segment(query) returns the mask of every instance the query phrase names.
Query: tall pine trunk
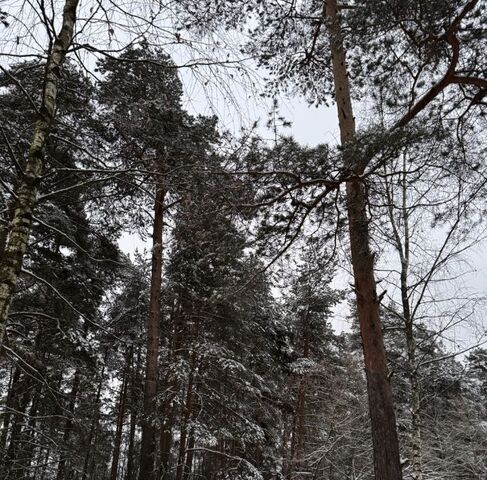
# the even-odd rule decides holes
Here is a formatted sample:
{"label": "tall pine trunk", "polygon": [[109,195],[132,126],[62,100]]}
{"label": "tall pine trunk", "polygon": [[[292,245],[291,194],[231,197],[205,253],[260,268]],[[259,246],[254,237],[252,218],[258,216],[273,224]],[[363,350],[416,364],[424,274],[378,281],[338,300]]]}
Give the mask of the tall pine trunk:
{"label": "tall pine trunk", "polygon": [[191,364],[185,402],[183,414],[182,416],[180,436],[179,452],[176,475],[176,480],[182,480],[185,473],[185,468],[187,463],[185,459],[188,446],[187,447],[188,428],[193,414],[194,392],[193,390],[194,386],[194,380],[196,361],[196,352],[193,350],[191,358]]}
{"label": "tall pine trunk", "polygon": [[104,357],[104,362],[102,370],[100,374],[100,378],[97,389],[94,405],[94,412],[91,423],[88,438],[85,446],[86,450],[81,477],[81,480],[86,480],[88,476],[89,465],[92,457],[92,446],[96,431],[98,427],[100,412],[101,393],[103,385],[107,355],[106,351]]}
{"label": "tall pine trunk", "polygon": [[120,392],[120,396],[118,406],[118,410],[116,430],[114,442],[114,447],[112,455],[112,460],[110,476],[110,480],[117,480],[120,456],[121,444],[125,414],[126,398],[127,397],[129,366],[130,365],[129,360],[132,354],[128,351],[126,362],[126,366],[123,380]]}
{"label": "tall pine trunk", "polygon": [[187,447],[187,452],[184,471],[183,480],[188,480],[191,476],[193,464],[194,455],[195,451],[195,435],[194,428],[192,428],[189,437]]}
{"label": "tall pine trunk", "polygon": [[168,359],[169,366],[166,375],[164,388],[166,392],[165,400],[162,406],[162,413],[163,423],[160,435],[160,466],[158,476],[159,480],[165,480],[169,478],[170,474],[170,469],[171,451],[173,440],[173,430],[176,417],[176,411],[175,400],[178,390],[177,375],[173,368],[181,346],[182,332],[180,331],[182,327],[182,309],[179,302],[173,301],[170,318],[172,327],[172,335]]}
{"label": "tall pine trunk", "polygon": [[[302,373],[299,378],[296,404],[293,422],[291,453],[292,460],[290,470],[288,474],[290,478],[302,478],[304,475],[305,466],[304,462],[306,429],[305,421],[306,413],[306,394],[308,381],[308,377],[307,373]],[[303,358],[309,358],[310,348],[309,315],[309,304],[305,311],[302,321],[302,329],[301,333],[303,345]],[[308,291],[308,296],[312,293]]]}
{"label": "tall pine trunk", "polygon": [[26,426],[22,435],[22,452],[24,468],[28,473],[27,476],[31,475],[30,474],[32,461],[35,455],[36,438],[37,414],[42,393],[44,387],[40,384],[36,384],[33,389],[32,400],[28,414]]}
{"label": "tall pine trunk", "polygon": [[140,383],[140,348],[137,348],[136,362],[134,363],[132,356],[131,370],[131,382],[130,405],[130,422],[128,443],[127,456],[127,463],[125,475],[125,480],[135,480],[136,476],[136,457],[135,452],[137,420],[138,420],[138,387]]}
{"label": "tall pine trunk", "polygon": [[8,433],[10,428],[10,421],[12,417],[12,410],[15,410],[15,403],[18,398],[19,383],[20,381],[20,368],[16,365],[12,367],[9,385],[8,392],[5,404],[5,412],[3,416],[2,434],[0,438],[0,453],[5,460],[6,454]]}
{"label": "tall pine trunk", "polygon": [[156,430],[154,423],[154,417],[156,413],[155,402],[157,390],[160,324],[162,269],[163,210],[164,206],[165,191],[162,187],[158,187],[155,200],[153,229],[152,264],[149,314],[147,328],[147,350],[144,392],[144,402],[140,459],[139,480],[155,480]]}
{"label": "tall pine trunk", "polygon": [[53,44],[47,59],[39,118],[37,121],[25,168],[16,190],[16,200],[11,221],[7,233],[3,254],[0,260],[0,346],[2,346],[9,309],[21,269],[31,230],[32,216],[37,200],[38,186],[42,175],[44,163],[44,150],[55,116],[56,103],[61,72],[67,52],[71,44],[76,20],[76,12],[79,0],[66,0],[63,13],[61,28]]}
{"label": "tall pine trunk", "polygon": [[25,420],[25,414],[31,398],[31,389],[32,387],[30,378],[26,373],[18,379],[14,388],[13,402],[10,408],[13,409],[10,433],[9,445],[3,460],[3,467],[0,472],[8,478],[15,478],[20,476],[21,467],[18,464],[18,456],[21,450],[22,430]]}
{"label": "tall pine trunk", "polygon": [[[365,184],[358,178],[347,182],[346,189],[350,244],[358,315],[363,347],[373,445],[375,480],[401,480],[402,476],[399,451],[399,446],[391,386],[389,382],[376,285],[374,275],[374,256],[370,249],[369,226],[366,212],[368,197]],[[337,13],[336,0],[327,0],[326,9],[332,56],[332,64],[341,141],[345,154],[345,166],[355,176],[360,176],[363,172],[359,171],[360,167],[354,164],[354,158],[346,158],[346,143],[353,141],[356,133],[345,54],[340,23]]]}
{"label": "tall pine trunk", "polygon": [[60,456],[56,480],[65,480],[66,476],[66,466],[68,458],[67,451],[69,447],[69,442],[73,428],[74,422],[74,415],[80,382],[80,375],[79,370],[76,370],[73,379],[71,391],[69,396],[68,417],[65,424],[61,448],[63,449]]}

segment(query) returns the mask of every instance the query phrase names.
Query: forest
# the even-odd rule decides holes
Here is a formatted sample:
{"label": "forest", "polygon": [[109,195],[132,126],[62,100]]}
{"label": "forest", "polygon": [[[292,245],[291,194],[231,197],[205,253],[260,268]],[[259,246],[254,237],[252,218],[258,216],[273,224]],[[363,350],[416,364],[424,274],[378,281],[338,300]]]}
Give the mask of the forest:
{"label": "forest", "polygon": [[487,0],[0,0],[0,480],[487,480],[487,136]]}

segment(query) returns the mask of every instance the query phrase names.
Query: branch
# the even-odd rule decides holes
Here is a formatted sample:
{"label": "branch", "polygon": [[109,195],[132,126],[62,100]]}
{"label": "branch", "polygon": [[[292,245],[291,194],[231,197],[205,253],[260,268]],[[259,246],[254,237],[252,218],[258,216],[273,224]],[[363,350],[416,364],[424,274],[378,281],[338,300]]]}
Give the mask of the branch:
{"label": "branch", "polygon": [[426,365],[445,360],[456,357],[456,356],[461,355],[476,348],[480,347],[486,344],[487,344],[487,340],[484,340],[464,349],[460,351],[449,354],[436,358],[424,361],[419,364],[417,368],[422,367]]}
{"label": "branch", "polygon": [[[456,36],[456,32],[461,22],[469,12],[473,10],[477,4],[479,0],[472,0],[465,5],[461,12],[451,24],[447,31],[438,40],[444,40],[452,47],[452,57],[448,68],[445,74],[439,82],[435,85],[414,105],[410,109],[402,118],[398,120],[391,130],[393,130],[404,127],[413,119],[431,102],[449,85],[453,83],[459,83],[454,81],[455,77],[455,71],[459,60],[460,48],[460,42]],[[457,77],[462,79],[462,83],[476,84],[479,79],[473,78],[472,82],[468,82],[468,77]]]}

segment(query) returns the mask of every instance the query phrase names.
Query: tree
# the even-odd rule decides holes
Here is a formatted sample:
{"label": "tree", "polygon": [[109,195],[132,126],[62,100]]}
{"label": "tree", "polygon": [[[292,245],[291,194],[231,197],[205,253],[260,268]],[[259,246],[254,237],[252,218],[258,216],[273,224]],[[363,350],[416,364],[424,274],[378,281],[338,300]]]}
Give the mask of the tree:
{"label": "tree", "polygon": [[[8,334],[11,342],[3,347],[12,366],[10,393],[11,401],[7,401],[2,434],[2,450],[7,453],[2,468],[6,477],[27,478],[38,461],[54,466],[61,455],[59,476],[66,474],[66,455],[74,438],[73,421],[75,406],[81,396],[80,390],[84,385],[86,394],[93,390],[84,381],[95,370],[96,346],[90,343],[102,328],[100,306],[116,278],[121,263],[118,248],[114,243],[117,229],[93,208],[92,200],[99,194],[97,182],[82,182],[72,173],[78,165],[91,163],[79,150],[58,140],[55,133],[48,140],[45,150],[44,180],[39,189],[39,199],[32,226],[31,245],[25,257],[24,268],[18,282],[18,292],[13,301]],[[20,127],[31,123],[36,114],[28,96],[34,97],[43,78],[43,67],[30,62],[16,65],[1,78],[4,88],[1,105],[4,114],[18,109],[18,116],[4,126],[1,145],[2,165],[13,165],[5,179],[6,186],[13,180],[14,160],[22,162],[27,156],[29,142],[28,129]],[[59,90],[57,106],[58,134],[66,141],[76,143],[82,135],[94,137],[96,130],[91,99],[93,85],[68,63],[64,72],[64,81]],[[65,444],[60,448],[59,432],[66,435]],[[74,122],[72,112],[82,112]],[[43,435],[51,440],[40,444]]]}
{"label": "tree", "polygon": [[[141,457],[139,478],[154,478],[156,430],[154,425],[156,409],[155,402],[157,386],[161,300],[164,204],[168,187],[162,177],[165,171],[176,165],[175,145],[182,140],[178,132],[182,129],[181,84],[169,58],[161,52],[155,52],[151,55],[144,49],[130,49],[119,59],[107,59],[99,65],[106,77],[101,86],[100,98],[107,109],[107,115],[117,135],[121,137],[121,153],[129,165],[135,165],[153,171],[153,196],[154,200],[152,234],[152,268],[150,290],[149,312],[147,324],[147,348],[144,401],[144,419],[142,435]],[[153,63],[136,61],[152,56]],[[138,85],[137,91],[132,88],[134,84]]]}
{"label": "tree", "polygon": [[[368,382],[368,388],[376,471],[376,478],[402,478],[392,396],[388,378],[374,274],[374,256],[371,251],[367,213],[368,195],[363,180],[388,158],[380,155],[388,136],[407,126],[428,108],[435,107],[439,93],[455,91],[450,86],[466,85],[472,97],[460,90],[458,106],[467,103],[467,110],[480,103],[486,92],[487,82],[478,74],[477,61],[482,57],[475,18],[467,34],[459,28],[470,14],[478,16],[483,8],[474,0],[459,6],[454,2],[435,2],[426,10],[421,7],[421,2],[412,2],[403,7],[394,3],[383,12],[380,2],[364,2],[339,10],[334,0],[318,4],[310,2],[283,8],[278,2],[264,5],[250,4],[245,11],[256,16],[257,23],[246,49],[257,55],[263,65],[277,75],[272,80],[279,88],[296,82],[315,102],[323,101],[332,91],[337,104],[344,163],[342,172],[338,177],[331,175],[323,182],[325,195],[330,191],[330,182],[346,183],[350,246]],[[393,111],[395,118],[379,144],[367,149],[357,141],[347,61],[352,64],[351,71],[355,74],[364,57],[368,70],[358,70],[357,86],[374,89],[372,95],[378,90],[393,99],[391,105],[403,106],[402,112]],[[411,77],[411,90],[398,88],[396,82],[391,90],[383,80],[393,78],[400,71]],[[446,67],[444,75],[434,80],[428,89],[417,81],[425,71],[430,73],[441,65]],[[247,24],[247,19],[238,9],[230,8],[225,11],[230,26]],[[222,9],[202,8],[206,13],[203,17],[208,29],[216,28],[214,21]],[[432,46],[438,42],[452,49],[439,55],[430,55]],[[405,61],[398,60],[398,51],[401,47],[411,54]],[[375,65],[380,65],[381,74],[374,78],[370,73]],[[460,63],[460,42],[465,45]],[[388,34],[377,36],[379,32],[394,32],[394,36]],[[202,18],[192,20],[201,27]],[[414,19],[412,29],[408,23],[412,15]],[[323,65],[329,69],[323,76]],[[282,58],[291,58],[285,63]]]}
{"label": "tree", "polygon": [[[29,248],[15,256],[16,292],[10,304],[0,364],[0,477],[19,480],[298,480],[314,477],[328,479],[386,478],[480,478],[486,469],[483,350],[453,348],[448,328],[472,316],[478,298],[461,299],[443,287],[465,268],[451,267],[463,252],[482,237],[485,185],[483,109],[485,97],[484,3],[475,0],[333,2],[161,2],[156,9],[145,2],[128,5],[89,2],[79,6],[73,35],[57,78],[56,106],[44,131],[38,182],[30,191],[32,210],[21,234]],[[53,48],[63,28],[56,11],[59,4],[35,5],[11,0],[0,10],[0,36],[8,41],[0,74],[0,252],[7,253],[31,146],[32,125],[49,118],[37,110],[46,86],[46,64],[52,66]],[[311,103],[337,102],[341,145],[304,146],[274,129],[274,143],[255,137],[255,127],[234,139],[217,118],[189,115],[178,68],[190,65],[197,76],[200,68],[219,81],[220,66],[233,65],[240,74],[244,55],[269,71],[266,94],[301,91]],[[352,333],[334,333],[332,326],[342,321],[344,296],[333,288],[338,265],[356,274],[350,302]],[[127,232],[149,241],[149,254],[121,255],[116,242]],[[36,51],[32,39],[52,45],[47,52]],[[376,293],[375,276],[388,288]],[[28,61],[13,63],[13,55],[27,55]],[[362,99],[355,124],[353,102]],[[227,46],[233,53],[221,64]]]}
{"label": "tree", "polygon": [[64,7],[61,30],[54,40],[46,65],[44,83],[42,91],[42,98],[38,111],[38,116],[26,163],[15,192],[15,204],[12,210],[12,215],[3,250],[0,266],[0,347],[3,342],[8,313],[26,250],[31,229],[33,210],[37,203],[38,185],[43,172],[44,164],[44,149],[55,119],[55,111],[61,73],[67,53],[72,41],[78,0],[67,0]]}
{"label": "tree", "polygon": [[[285,438],[291,437],[289,442],[284,441],[283,447],[287,455],[284,471],[285,478],[298,479],[314,474],[320,468],[320,461],[316,466],[309,459],[314,457],[315,449],[321,449],[322,435],[321,421],[330,403],[331,399],[325,401],[327,386],[335,382],[336,368],[342,361],[334,350],[342,347],[340,340],[333,335],[328,320],[331,316],[333,307],[341,298],[340,292],[331,289],[329,285],[333,276],[333,270],[310,251],[303,256],[304,265],[300,268],[292,286],[285,308],[287,320],[292,333],[290,341],[295,359],[286,366],[290,372],[288,391],[292,414],[289,426],[285,425]],[[332,422],[331,417],[326,420]]]}
{"label": "tree", "polygon": [[[387,281],[393,290],[385,297],[391,299],[389,303],[385,303],[385,308],[393,317],[387,323],[386,329],[398,328],[403,331],[406,341],[407,369],[410,385],[410,399],[413,478],[422,479],[421,458],[421,395],[420,391],[422,358],[417,349],[418,342],[426,349],[427,339],[419,340],[418,323],[426,322],[431,326],[437,317],[443,324],[436,327],[437,335],[432,335],[431,340],[447,335],[448,329],[459,325],[462,319],[471,315],[480,299],[474,295],[460,295],[447,303],[435,287],[435,282],[441,282],[444,291],[449,283],[455,283],[454,262],[483,236],[477,226],[475,203],[484,182],[481,172],[478,179],[475,172],[467,169],[451,168],[456,175],[444,176],[445,161],[437,159],[439,146],[446,141],[449,147],[452,136],[435,136],[429,139],[436,147],[431,148],[426,141],[415,148],[404,151],[397,163],[402,162],[402,168],[396,165],[384,170],[383,185],[384,199],[379,201],[387,211],[388,219],[386,244],[390,243],[397,253],[399,262],[399,280],[392,271]],[[431,225],[443,227],[444,235],[436,234],[438,246],[431,246],[433,234],[424,224],[429,216]],[[455,158],[455,150],[451,149],[449,161],[453,166],[459,160]],[[399,299],[394,298],[396,287],[399,292]],[[380,226],[376,236],[382,235]]]}

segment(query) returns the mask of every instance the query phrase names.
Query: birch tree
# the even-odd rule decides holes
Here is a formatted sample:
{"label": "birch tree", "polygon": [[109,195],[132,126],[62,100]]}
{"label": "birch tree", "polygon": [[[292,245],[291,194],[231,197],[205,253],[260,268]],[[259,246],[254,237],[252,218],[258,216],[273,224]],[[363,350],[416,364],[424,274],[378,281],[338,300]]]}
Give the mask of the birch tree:
{"label": "birch tree", "polygon": [[61,28],[53,42],[46,62],[45,79],[42,94],[42,100],[38,109],[39,115],[29,150],[28,158],[24,168],[21,179],[15,193],[15,203],[12,216],[6,238],[0,265],[0,346],[3,342],[8,313],[22,265],[23,258],[27,247],[31,228],[33,212],[37,202],[38,184],[43,173],[44,149],[55,118],[57,96],[62,69],[73,38],[78,4],[78,0],[67,0],[64,6]]}
{"label": "birch tree", "polygon": [[[421,456],[421,418],[422,402],[420,388],[423,362],[428,362],[418,350],[418,343],[422,349],[428,348],[426,339],[417,339],[419,324],[427,325],[438,333],[431,335],[431,343],[441,337],[447,342],[448,331],[463,328],[468,329],[469,318],[475,317],[482,308],[483,298],[480,292],[462,292],[459,282],[466,267],[461,258],[485,236],[477,204],[485,183],[482,167],[476,161],[476,151],[470,152],[469,158],[462,156],[460,161],[457,156],[461,149],[450,143],[451,135],[442,138],[431,139],[411,150],[407,150],[389,167],[384,167],[384,174],[380,182],[379,205],[388,213],[385,231],[380,227],[374,228],[377,237],[390,233],[383,243],[392,245],[398,257],[399,272],[398,279],[393,272],[386,276],[383,288],[392,290],[390,294],[385,293],[384,308],[395,318],[388,329],[400,324],[405,337],[405,345],[408,362],[407,368],[410,385],[409,399],[410,403],[412,456],[411,463],[413,479],[422,479]],[[441,144],[446,140],[450,156],[446,162],[440,152],[445,151],[446,145]],[[457,294],[442,294],[437,285],[442,285],[441,290],[449,291],[458,290]],[[468,350],[469,346],[455,349],[461,354]],[[427,219],[437,230],[428,228],[425,224]],[[452,166],[449,175],[445,175],[443,169]],[[485,337],[480,324],[480,343]],[[460,169],[453,166],[458,162],[465,163]],[[469,169],[469,164],[478,165],[475,170]],[[400,295],[395,298],[395,289]],[[435,319],[439,319],[439,324],[435,325]]]}

